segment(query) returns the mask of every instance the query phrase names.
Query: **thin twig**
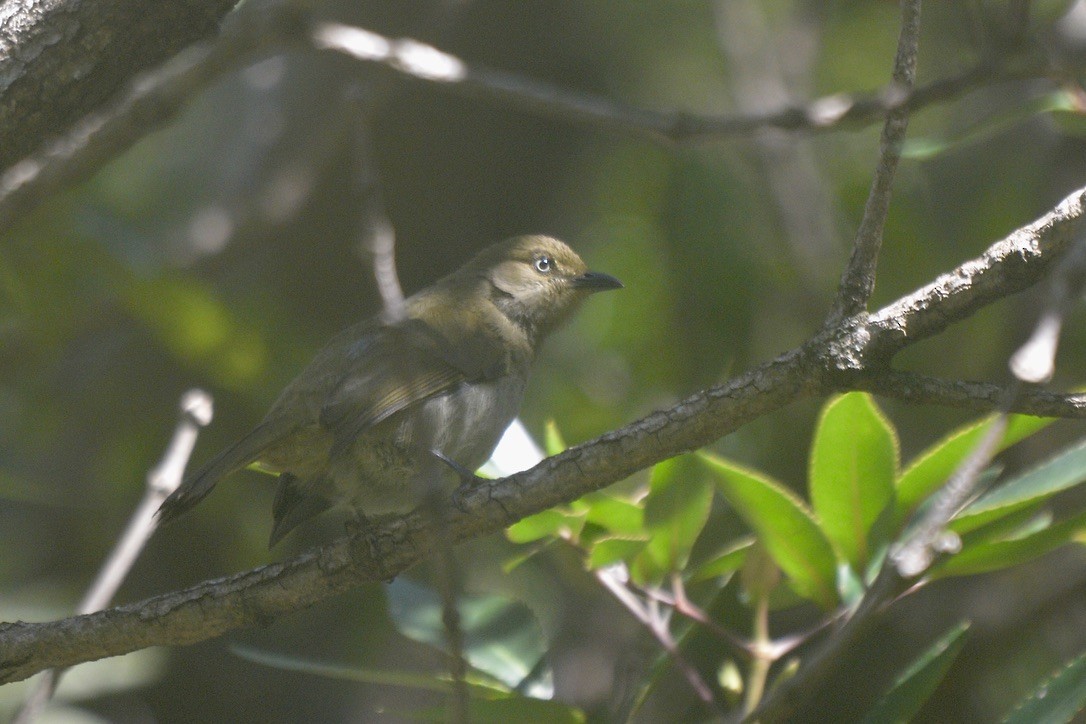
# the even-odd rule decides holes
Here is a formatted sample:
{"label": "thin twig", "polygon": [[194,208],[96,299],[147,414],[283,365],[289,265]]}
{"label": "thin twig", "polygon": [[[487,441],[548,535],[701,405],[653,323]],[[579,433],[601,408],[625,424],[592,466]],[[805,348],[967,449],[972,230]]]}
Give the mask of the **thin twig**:
{"label": "thin twig", "polygon": [[[207,393],[194,389],[183,394],[180,405],[180,417],[173,436],[161,461],[148,473],[144,497],[130,518],[125,530],[76,609],[76,614],[85,614],[104,609],[110,602],[158,525],[157,510],[168,495],[179,486],[196,441],[199,429],[211,423],[212,401]],[[53,694],[66,669],[52,669],[45,672],[38,680],[14,720],[14,724],[28,724],[38,718]]]}
{"label": "thin twig", "polygon": [[[1014,69],[990,60],[905,94],[897,87],[874,93],[839,93],[768,112],[719,116],[645,109],[585,93],[580,93],[509,73],[472,66],[433,47],[410,39],[393,40],[364,29],[329,23],[317,25],[311,38],[316,45],[377,63],[400,74],[469,96],[500,101],[525,111],[670,142],[706,140],[755,133],[768,128],[811,133],[865,127],[893,111],[912,111],[940,102],[952,100],[988,84],[1052,76],[1052,68],[1034,63]],[[194,44],[157,69],[141,77],[118,102],[88,116],[59,139],[9,168],[0,177],[0,228],[7,228],[56,193],[88,178],[149,133],[169,123],[198,92],[227,72],[308,39],[305,13],[289,3],[261,5],[256,20],[243,6],[216,41]]]}
{"label": "thin twig", "polygon": [[676,573],[671,578],[671,596],[658,589],[644,589],[644,595],[661,601],[673,607],[676,612],[703,626],[712,633],[725,640],[739,651],[748,656],[754,656],[754,647],[753,643],[723,627],[687,597],[684,585],[680,575]]}
{"label": "thin twig", "polygon": [[382,300],[384,319],[390,323],[401,321],[406,313],[404,304],[405,300],[395,264],[395,230],[386,210],[380,182],[371,146],[369,118],[366,113],[366,104],[361,89],[356,86],[349,91],[349,108],[353,109],[351,146],[353,158],[354,181],[359,199],[361,248],[372,260],[374,278],[378,292]]}
{"label": "thin twig", "polygon": [[[830,325],[864,311],[875,287],[875,273],[888,211],[893,182],[908,124],[910,110],[906,107],[899,107],[889,112],[884,125],[880,142],[880,154],[860,225],[857,233],[851,258],[844,272],[829,320]],[[915,81],[920,30],[920,0],[903,0],[901,27],[890,87],[907,97],[913,89]]]}
{"label": "thin twig", "polygon": [[616,567],[596,569],[594,574],[598,581],[651,633],[675,664],[701,701],[711,706],[715,706],[715,697],[711,689],[694,666],[683,655],[670,631],[668,614],[662,611],[653,598],[643,602],[629,589],[616,573]]}
{"label": "thin twig", "polygon": [[525,111],[627,133],[637,133],[660,141],[681,142],[715,139],[749,134],[772,128],[798,132],[818,132],[866,126],[894,112],[910,112],[931,104],[954,99],[988,83],[1049,76],[1050,68],[1036,65],[1013,70],[987,60],[965,71],[910,92],[895,84],[880,93],[840,93],[766,112],[717,116],[675,111],[651,110],[568,89],[514,74],[470,64],[435,47],[409,38],[392,39],[367,29],[335,23],[319,23],[313,30],[313,42],[318,47],[342,53],[363,61],[375,63],[398,74],[466,96],[499,101]]}
{"label": "thin twig", "polygon": [[743,720],[752,722],[781,722],[792,721],[809,693],[822,685],[841,663],[845,654],[874,624],[885,605],[907,587],[892,566],[884,565],[876,579],[865,594],[856,610],[826,642],[824,646],[805,660],[794,676],[782,682],[767,693],[757,708]]}
{"label": "thin twig", "polygon": [[890,559],[903,579],[913,579],[928,569],[938,554],[950,554],[958,552],[961,547],[960,538],[947,528],[956,513],[972,498],[981,474],[991,461],[1007,428],[1007,413],[1000,413],[993,421],[981,439],[932,499],[930,504],[900,542],[891,547]]}
{"label": "thin twig", "polygon": [[777,638],[760,644],[743,638],[724,628],[703,610],[689,599],[680,576],[677,574],[672,577],[672,587],[673,595],[669,597],[656,590],[645,591],[646,595],[655,597],[673,606],[676,612],[705,627],[710,631],[727,641],[748,656],[765,656],[775,661],[780,659],[841,618],[844,614],[843,610],[823,618],[819,623],[805,631]]}

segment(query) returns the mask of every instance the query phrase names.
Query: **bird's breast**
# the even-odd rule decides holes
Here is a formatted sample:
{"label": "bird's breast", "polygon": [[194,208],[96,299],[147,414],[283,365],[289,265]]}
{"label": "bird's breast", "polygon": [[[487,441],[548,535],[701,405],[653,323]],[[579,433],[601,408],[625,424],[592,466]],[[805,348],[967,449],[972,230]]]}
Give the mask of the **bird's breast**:
{"label": "bird's breast", "polygon": [[428,400],[421,405],[413,422],[417,433],[423,430],[432,439],[432,447],[469,470],[475,470],[489,458],[502,434],[518,413],[522,401],[527,380],[523,376],[512,374],[489,381],[462,384],[450,393]]}

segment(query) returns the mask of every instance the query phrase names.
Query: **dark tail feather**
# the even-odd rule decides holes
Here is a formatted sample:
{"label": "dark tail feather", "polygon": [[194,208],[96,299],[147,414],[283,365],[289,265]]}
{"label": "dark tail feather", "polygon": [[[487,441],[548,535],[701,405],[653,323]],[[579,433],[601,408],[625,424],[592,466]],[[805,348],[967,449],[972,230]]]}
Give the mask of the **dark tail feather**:
{"label": "dark tail feather", "polygon": [[269,541],[269,549],[300,523],[332,507],[332,502],[323,496],[304,492],[298,487],[299,480],[294,474],[284,473],[279,477],[279,485],[273,507],[273,516],[274,522]]}
{"label": "dark tail feather", "polygon": [[221,478],[255,461],[266,450],[268,446],[283,435],[267,423],[262,423],[249,433],[229,446],[194,473],[187,476],[179,487],[163,502],[157,513],[161,523],[169,522],[186,512],[208,495]]}

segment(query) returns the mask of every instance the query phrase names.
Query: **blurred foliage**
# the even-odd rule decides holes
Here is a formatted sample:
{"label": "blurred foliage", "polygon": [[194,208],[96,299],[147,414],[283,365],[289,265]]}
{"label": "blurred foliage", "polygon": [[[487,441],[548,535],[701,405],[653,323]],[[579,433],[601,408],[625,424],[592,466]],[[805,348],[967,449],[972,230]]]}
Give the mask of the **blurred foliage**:
{"label": "blurred foliage", "polygon": [[[878,143],[878,127],[798,137],[774,133],[674,146],[530,114],[495,102],[460,97],[339,58],[295,50],[230,75],[195,99],[175,124],[144,139],[85,185],[52,199],[0,241],[0,620],[17,617],[11,602],[33,600],[41,618],[72,607],[110,549],[170,433],[180,392],[197,385],[214,393],[218,417],[197,443],[197,464],[253,424],[282,387],[331,334],[378,309],[368,256],[360,252],[365,201],[377,183],[396,234],[400,279],[409,291],[425,285],[498,237],[539,230],[567,239],[596,267],[622,278],[626,291],[596,299],[541,352],[522,415],[538,440],[552,418],[570,444],[589,439],[780,353],[815,331],[828,307],[867,193]],[[978,430],[941,435],[968,422],[967,413],[898,402],[840,398],[863,436],[835,425],[822,400],[794,404],[721,440],[701,457],[670,462],[604,492],[516,525],[509,540],[478,541],[458,550],[469,595],[523,604],[539,624],[557,701],[595,720],[609,720],[638,705],[638,721],[683,721],[706,712],[639,623],[602,588],[594,572],[626,565],[634,585],[664,584],[677,572],[713,622],[747,636],[757,602],[732,574],[749,566],[748,583],[767,587],[772,631],[802,631],[839,599],[853,600],[890,535],[872,517],[893,473],[895,526],[928,495]],[[889,75],[899,25],[895,2],[784,0],[661,2],[328,1],[320,13],[392,36],[416,37],[473,62],[644,106],[712,113],[744,110],[735,89],[751,70],[717,25],[741,1],[760,21],[739,34],[766,43],[792,99],[882,88]],[[1086,649],[1086,564],[1078,546],[1035,557],[1079,535],[1086,496],[1070,475],[1082,423],[1058,422],[1041,430],[1023,421],[1007,435],[999,497],[979,500],[957,522],[972,558],[949,559],[936,582],[898,604],[839,685],[872,697],[891,691],[903,670],[934,671],[960,647],[962,653],[916,716],[931,721],[987,721],[1006,714],[1038,682]],[[1002,83],[925,109],[912,118],[913,153],[901,163],[880,263],[876,304],[912,290],[1047,210],[1086,179],[1078,90],[1070,80]],[[112,721],[346,721],[441,706],[442,696],[255,665],[216,641],[170,652],[164,671],[82,699],[84,708]],[[271,493],[267,478],[245,473],[154,539],[120,594],[126,602],[282,557],[343,531],[331,515],[268,553]],[[382,586],[370,586],[260,630],[233,633],[228,641],[309,661],[340,661],[364,671],[438,672],[442,656],[396,630]],[[1036,52],[1071,61],[1079,51],[1059,8],[1024,26],[1008,19],[1017,2],[963,2],[924,6],[920,82],[950,76],[1024,38]],[[1027,291],[900,355],[900,367],[946,376],[1005,381],[1005,360],[1033,323],[1040,294]],[[715,686],[724,660],[719,639],[692,628],[680,637],[685,657]],[[1086,378],[1082,317],[1068,324],[1054,386],[1070,387]],[[872,463],[873,475],[835,481],[808,446]],[[863,714],[827,693],[821,716],[845,721]],[[763,553],[785,573],[776,586],[754,574]],[[857,508],[831,497],[839,484],[873,498]],[[826,527],[824,516],[837,505],[849,509],[854,526]],[[933,647],[964,618],[972,621],[967,635]],[[788,219],[828,219],[821,237]],[[780,158],[808,160],[781,182]]]}

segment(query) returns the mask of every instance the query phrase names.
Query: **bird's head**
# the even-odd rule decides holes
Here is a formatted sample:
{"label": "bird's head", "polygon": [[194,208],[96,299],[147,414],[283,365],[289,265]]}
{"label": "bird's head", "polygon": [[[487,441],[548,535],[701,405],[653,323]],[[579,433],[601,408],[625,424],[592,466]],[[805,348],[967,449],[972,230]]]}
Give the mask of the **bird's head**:
{"label": "bird's head", "polygon": [[481,250],[465,268],[489,282],[492,302],[512,321],[525,330],[531,339],[538,340],[566,319],[586,297],[595,292],[620,288],[623,284],[613,276],[589,270],[578,254],[560,240],[542,235],[529,235],[511,238]]}

